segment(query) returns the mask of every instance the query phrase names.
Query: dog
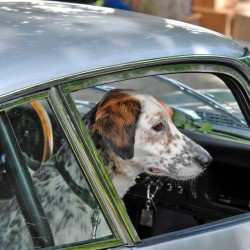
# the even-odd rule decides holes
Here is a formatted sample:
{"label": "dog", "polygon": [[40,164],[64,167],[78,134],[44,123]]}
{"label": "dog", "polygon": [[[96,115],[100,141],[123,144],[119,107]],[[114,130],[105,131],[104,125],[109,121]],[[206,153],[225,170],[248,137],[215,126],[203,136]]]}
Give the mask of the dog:
{"label": "dog", "polygon": [[[152,96],[139,93],[133,90],[124,90],[116,89],[108,92],[98,104],[94,107],[83,117],[83,121],[87,128],[97,149],[101,156],[116,190],[121,199],[133,185],[138,175],[145,173],[156,176],[164,176],[179,180],[186,180],[193,179],[200,175],[211,162],[212,158],[207,151],[181,133],[175,126],[173,122],[174,111],[162,101]],[[80,198],[67,183],[67,178],[94,200],[89,187],[68,144],[64,142],[60,150],[38,169],[32,178],[38,195],[51,229],[55,245],[60,245],[87,240],[95,237],[99,238],[112,234],[101,212],[99,212],[98,227],[94,228],[92,215],[94,210],[90,205]],[[23,217],[16,199],[14,197],[1,213],[0,220],[0,239],[1,249],[28,249],[35,248],[26,223]]]}

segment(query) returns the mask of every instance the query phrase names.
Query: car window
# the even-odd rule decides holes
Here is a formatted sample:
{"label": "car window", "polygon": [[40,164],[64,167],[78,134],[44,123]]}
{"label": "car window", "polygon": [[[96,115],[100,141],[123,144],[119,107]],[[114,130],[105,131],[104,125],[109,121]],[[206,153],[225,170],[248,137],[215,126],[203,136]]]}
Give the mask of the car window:
{"label": "car window", "polygon": [[[242,155],[249,151],[249,135],[250,129],[232,92],[221,78],[212,74],[198,73],[159,75],[126,80],[87,88],[80,84],[72,88],[77,90],[71,92],[71,96],[100,154],[120,197],[124,200],[128,213],[138,233],[142,239],[191,227],[211,222],[215,220],[246,212],[249,207],[239,210],[245,202],[245,197],[242,202],[235,203],[230,201],[240,196],[248,197],[248,193],[243,195],[240,190],[244,190],[244,185],[231,190],[232,183],[239,184],[243,178],[249,178],[249,174],[246,170],[248,163]],[[195,140],[198,144],[207,149],[214,159],[211,168],[201,176],[188,179],[177,179],[178,170],[159,177],[162,172],[161,166],[165,166],[164,159],[170,157],[173,153],[177,153],[173,158],[173,162],[167,162],[166,166],[175,169],[180,162],[185,170],[189,165],[184,162],[189,159],[194,162],[186,153],[190,141],[183,134],[190,138]],[[144,94],[155,96],[158,102],[167,110],[168,115],[182,134],[168,138],[162,149],[156,142],[162,138],[147,137],[144,143],[139,143],[143,133],[152,129],[160,132],[165,125],[163,118],[160,123],[155,124],[150,128],[146,128],[146,123],[155,120],[148,117],[155,111],[151,106],[143,106],[151,97]],[[122,111],[125,97],[124,93],[128,93],[139,98],[143,112],[148,114],[140,124],[143,128],[131,126],[131,118],[126,109]],[[139,174],[135,181],[130,183],[125,192],[121,192],[121,188],[126,185],[121,179],[115,180],[115,175],[126,175],[123,171],[123,159],[129,166],[134,164],[134,168],[126,174],[131,177],[136,168],[136,161],[141,159],[144,163],[142,172],[138,171]],[[127,141],[126,132],[131,130],[136,139],[130,140],[134,150],[132,154],[126,146]],[[178,144],[173,140],[183,137],[188,146],[178,153]],[[146,156],[153,156],[150,163],[145,161],[143,151],[145,145],[150,152]],[[117,130],[123,121],[127,125],[123,129]],[[171,112],[159,99],[171,107]],[[167,151],[169,143],[173,143],[173,147]],[[110,138],[116,142],[115,146],[110,143]],[[160,155],[154,156],[158,147]],[[147,165],[152,163],[153,167],[148,170]],[[136,116],[136,110],[128,105]],[[126,151],[125,155],[120,152],[120,148]],[[193,149],[200,150],[199,146],[194,146]],[[136,142],[139,149],[134,147]],[[144,97],[142,97],[137,93],[142,93]],[[116,111],[118,116],[113,116]],[[236,197],[232,199],[232,193]],[[137,102],[132,98],[134,104]],[[119,96],[114,93],[121,93]],[[157,113],[154,117],[159,117]],[[113,99],[117,98],[112,104]],[[203,211],[207,210],[207,214]]]}
{"label": "car window", "polygon": [[[65,137],[62,129],[46,99],[41,100],[16,106],[5,110],[11,128],[18,142],[17,146],[20,150],[23,172],[28,167],[28,179],[23,179],[24,185],[28,185],[29,177],[33,182],[33,186],[39,202],[42,206],[42,211],[39,204],[34,204],[29,200],[31,196],[24,198],[25,193],[20,192],[16,177],[10,169],[13,169],[13,165],[12,160],[6,151],[7,149],[5,145],[1,145],[0,168],[1,166],[0,181],[1,188],[0,195],[0,249],[26,249],[35,248],[41,246],[41,242],[35,238],[40,236],[36,230],[41,227],[40,223],[46,224],[42,218],[33,217],[32,212],[40,210],[40,215],[43,213],[48,224],[46,228],[47,232],[39,232],[51,238],[51,242],[57,246],[61,246],[79,244],[86,242],[94,242],[104,239],[113,238],[112,233],[105,219],[96,199],[74,154]],[[29,210],[28,203],[32,206],[39,206],[34,210]],[[32,194],[32,190],[28,190],[28,195]],[[20,172],[18,178],[25,178],[21,176]],[[15,154],[11,156],[15,159]]]}

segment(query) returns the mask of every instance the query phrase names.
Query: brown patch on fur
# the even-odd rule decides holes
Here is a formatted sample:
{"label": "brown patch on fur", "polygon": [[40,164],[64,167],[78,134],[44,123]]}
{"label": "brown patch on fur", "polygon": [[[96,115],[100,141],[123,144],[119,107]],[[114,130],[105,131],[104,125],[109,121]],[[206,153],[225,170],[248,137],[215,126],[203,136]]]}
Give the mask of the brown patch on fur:
{"label": "brown patch on fur", "polygon": [[154,114],[155,115],[149,116],[151,117],[147,119],[149,123],[149,124],[153,124],[157,119],[159,119],[164,116],[163,113],[164,112],[160,112],[160,111]]}
{"label": "brown patch on fur", "polygon": [[[96,114],[96,122],[92,129],[98,131],[101,135],[105,131],[107,136],[113,139],[118,147],[122,147],[126,144],[128,144],[129,137],[124,128],[125,126],[129,126],[135,123],[135,113],[140,113],[140,101],[135,98],[124,93],[119,93],[111,100],[105,102],[104,105],[100,104],[99,108]],[[105,123],[102,121],[108,118],[110,127],[105,127]]]}
{"label": "brown patch on fur", "polygon": [[153,145],[154,144],[158,142],[159,142],[160,138],[161,137],[154,135],[156,134],[149,134],[146,139],[147,143],[149,143]]}
{"label": "brown patch on fur", "polygon": [[168,144],[171,144],[175,139],[174,135],[172,133],[168,133]]}
{"label": "brown patch on fur", "polygon": [[122,168],[119,166],[113,166],[112,169],[113,170],[114,174],[118,174],[122,173]]}
{"label": "brown patch on fur", "polygon": [[95,117],[95,122],[92,127],[91,130],[92,133],[97,133],[105,137],[105,138],[109,143],[112,148],[125,148],[133,145],[134,141],[134,136],[138,118],[141,112],[141,106],[140,101],[136,98],[117,89],[106,94],[100,103],[97,111]]}
{"label": "brown patch on fur", "polygon": [[174,113],[172,109],[172,108],[169,107],[166,103],[161,100],[157,98],[154,99],[156,99],[159,104],[160,102],[160,104],[167,112],[169,116],[169,117],[173,123],[173,121]]}

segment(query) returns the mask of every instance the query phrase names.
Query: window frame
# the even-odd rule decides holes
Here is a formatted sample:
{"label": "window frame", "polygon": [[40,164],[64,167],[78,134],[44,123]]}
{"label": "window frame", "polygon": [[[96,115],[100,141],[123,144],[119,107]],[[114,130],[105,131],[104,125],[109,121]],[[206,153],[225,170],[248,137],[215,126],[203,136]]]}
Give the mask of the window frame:
{"label": "window frame", "polygon": [[[70,115],[77,125],[79,129],[79,132],[82,136],[83,140],[89,141],[88,145],[92,145],[89,149],[91,152],[93,149],[92,155],[97,156],[96,164],[100,164],[98,153],[93,145],[83,124],[79,113],[70,94],[71,91],[75,91],[90,87],[136,78],[144,77],[161,74],[196,73],[210,73],[216,75],[224,75],[231,79],[229,83],[223,80],[232,92],[239,103],[240,108],[249,126],[250,126],[250,91],[249,82],[245,76],[232,65],[218,64],[210,63],[206,61],[202,63],[184,63],[169,65],[171,64],[157,66],[153,66],[145,68],[139,68],[97,75],[83,79],[70,82],[61,86],[60,85],[61,92],[65,99]],[[184,230],[186,235],[190,235],[189,233],[195,234],[199,232],[199,228],[195,229],[191,228],[190,229]],[[214,224],[213,230],[217,230],[221,226],[220,222]],[[159,236],[160,238],[168,238],[168,234]],[[250,218],[250,214],[243,217],[247,220]],[[234,221],[233,217],[229,217],[227,221]],[[181,233],[177,232],[172,235],[178,235]],[[102,163],[98,167],[103,167]],[[114,197],[117,198],[116,192]],[[149,242],[150,238],[145,241]],[[237,94],[234,92],[238,90]],[[207,226],[204,224],[203,228]]]}

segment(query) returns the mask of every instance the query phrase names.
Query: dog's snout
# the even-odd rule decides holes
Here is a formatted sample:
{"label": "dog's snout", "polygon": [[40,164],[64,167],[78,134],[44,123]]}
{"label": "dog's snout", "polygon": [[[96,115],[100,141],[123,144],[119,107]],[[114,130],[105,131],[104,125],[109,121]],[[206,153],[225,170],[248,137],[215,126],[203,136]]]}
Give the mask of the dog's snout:
{"label": "dog's snout", "polygon": [[199,164],[203,169],[209,166],[211,163],[213,159],[212,158],[208,153],[202,153],[198,155],[196,159]]}

